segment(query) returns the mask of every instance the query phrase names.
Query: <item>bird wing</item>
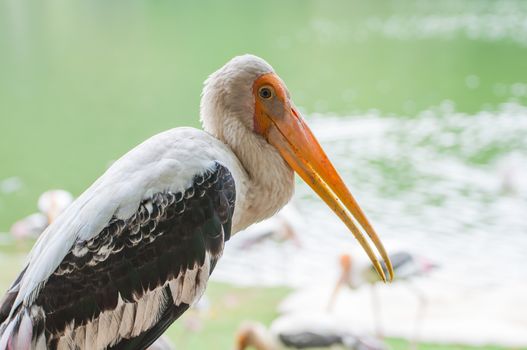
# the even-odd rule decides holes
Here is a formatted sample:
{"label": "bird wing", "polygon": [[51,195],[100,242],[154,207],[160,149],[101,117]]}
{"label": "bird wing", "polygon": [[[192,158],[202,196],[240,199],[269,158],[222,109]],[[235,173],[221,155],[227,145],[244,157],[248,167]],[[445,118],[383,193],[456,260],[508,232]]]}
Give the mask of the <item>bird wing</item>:
{"label": "bird wing", "polygon": [[[229,238],[235,202],[235,188],[234,179],[229,169],[218,162],[210,162],[211,154],[198,154],[189,162],[192,166],[181,167],[185,162],[180,155],[197,153],[179,148],[178,159],[170,159],[158,146],[152,153],[152,146],[167,144],[159,140],[140,147],[115,165],[70,207],[40,239],[31,253],[28,265],[7,293],[0,310],[0,348],[30,344],[37,348],[85,348],[143,349],[150,344],[203,293],[207,280],[223,250],[224,241]],[[139,170],[125,171],[135,158],[149,160],[148,164],[163,164],[163,172],[148,167],[147,175],[138,175]],[[140,194],[123,202],[122,187],[111,188],[110,183],[124,183],[131,187],[142,185]],[[105,178],[115,178],[118,174],[126,179],[108,182]],[[157,154],[153,163],[144,153]],[[134,197],[140,198],[134,205]]]}

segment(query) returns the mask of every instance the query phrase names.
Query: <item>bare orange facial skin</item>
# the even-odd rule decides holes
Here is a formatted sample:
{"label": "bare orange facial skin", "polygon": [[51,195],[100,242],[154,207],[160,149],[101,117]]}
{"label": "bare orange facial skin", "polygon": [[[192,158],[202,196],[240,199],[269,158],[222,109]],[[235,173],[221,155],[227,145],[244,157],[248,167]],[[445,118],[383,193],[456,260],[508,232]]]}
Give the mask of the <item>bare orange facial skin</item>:
{"label": "bare orange facial skin", "polygon": [[[254,127],[254,131],[267,139],[269,128],[272,123],[270,118],[265,116],[269,113],[269,109],[276,109],[278,103],[284,107],[288,105],[288,97],[283,83],[279,77],[274,73],[269,73],[264,75],[263,75],[256,79],[253,85],[253,93],[255,100]],[[268,101],[259,96],[260,89],[266,87],[272,88],[274,95]],[[283,113],[286,111],[278,111]]]}

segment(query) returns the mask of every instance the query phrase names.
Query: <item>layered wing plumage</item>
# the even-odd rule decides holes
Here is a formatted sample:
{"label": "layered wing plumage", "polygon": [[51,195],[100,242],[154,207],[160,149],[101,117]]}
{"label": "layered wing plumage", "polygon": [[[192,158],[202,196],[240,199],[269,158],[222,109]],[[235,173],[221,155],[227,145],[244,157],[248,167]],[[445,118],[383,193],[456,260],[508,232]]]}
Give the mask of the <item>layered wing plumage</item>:
{"label": "layered wing plumage", "polygon": [[[0,349],[144,349],[149,345],[203,293],[207,280],[223,250],[224,242],[229,239],[235,202],[235,184],[231,171],[220,163],[202,155],[203,159],[194,160],[194,174],[189,176],[171,168],[171,172],[161,171],[156,184],[161,183],[165,189],[152,185],[142,191],[142,198],[132,211],[129,203],[111,203],[113,213],[97,234],[65,236],[63,242],[68,248],[54,267],[34,265],[49,263],[45,260],[47,249],[59,251],[55,246],[60,240],[56,233],[47,242],[41,239],[32,253],[28,265],[7,293],[0,307]],[[89,222],[79,224],[71,217],[62,218],[61,226],[74,222],[79,233]],[[190,177],[183,180],[175,179],[181,183],[170,188],[168,175],[178,175]],[[130,172],[130,187],[137,183],[137,173]],[[93,186],[103,186],[106,194],[111,190],[101,180]],[[78,220],[82,220],[83,208],[74,208],[79,215]],[[41,277],[46,270],[51,270],[48,276]],[[61,227],[55,227],[55,232],[60,231]],[[123,200],[116,196],[115,201]]]}

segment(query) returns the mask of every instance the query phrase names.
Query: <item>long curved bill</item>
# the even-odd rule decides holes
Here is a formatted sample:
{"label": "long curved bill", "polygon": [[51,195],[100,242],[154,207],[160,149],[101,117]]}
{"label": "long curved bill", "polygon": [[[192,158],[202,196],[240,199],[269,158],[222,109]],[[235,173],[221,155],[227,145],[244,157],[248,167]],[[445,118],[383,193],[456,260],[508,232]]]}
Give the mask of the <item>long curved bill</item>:
{"label": "long curved bill", "polygon": [[350,230],[368,255],[381,279],[386,282],[387,279],[383,269],[362,230],[367,234],[379,252],[386,265],[390,280],[393,280],[394,273],[392,265],[384,246],[370,223],[332,164],[304,120],[294,107],[291,107],[291,113],[284,118],[275,118],[267,116],[271,123],[267,131],[267,141],[276,147],[284,159],[299,175],[340,218]]}

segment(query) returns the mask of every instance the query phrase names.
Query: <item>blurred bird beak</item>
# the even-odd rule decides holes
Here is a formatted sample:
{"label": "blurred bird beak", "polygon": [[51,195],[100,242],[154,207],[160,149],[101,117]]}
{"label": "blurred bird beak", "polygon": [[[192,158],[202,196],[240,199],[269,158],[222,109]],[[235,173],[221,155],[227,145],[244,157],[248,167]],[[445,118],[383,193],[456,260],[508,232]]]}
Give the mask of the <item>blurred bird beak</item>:
{"label": "blurred bird beak", "polygon": [[[266,137],[269,143],[276,147],[283,158],[289,165],[320,197],[338,216],[342,220],[359,242],[369,257],[381,279],[386,282],[386,276],[375,254],[361,229],[367,234],[379,252],[386,264],[390,280],[393,280],[393,270],[391,262],[381,241],[370,223],[323,150],[319,143],[299,113],[282,91],[276,92],[284,103],[275,116],[267,108],[257,105],[255,116],[258,122],[259,131]],[[266,79],[280,79],[271,77]]]}

